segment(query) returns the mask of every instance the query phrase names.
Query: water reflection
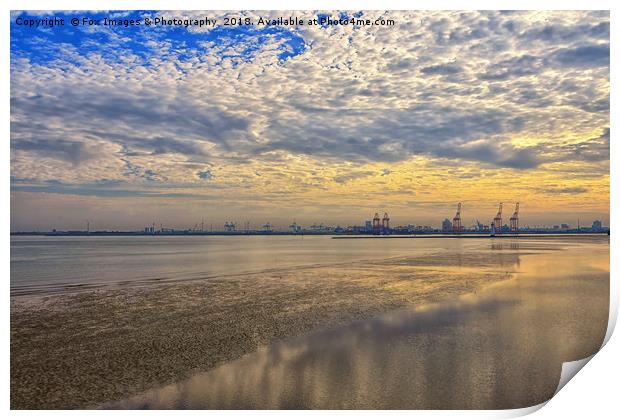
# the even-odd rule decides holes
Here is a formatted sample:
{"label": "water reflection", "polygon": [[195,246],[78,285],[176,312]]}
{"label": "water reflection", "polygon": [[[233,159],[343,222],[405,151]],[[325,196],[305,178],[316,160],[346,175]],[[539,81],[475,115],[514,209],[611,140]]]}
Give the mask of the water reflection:
{"label": "water reflection", "polygon": [[402,311],[344,327],[269,346],[241,359],[177,384],[158,389],[119,403],[111,404],[106,408],[188,408],[195,409],[346,408],[501,409],[531,406],[549,399],[557,386],[563,362],[588,356],[599,348],[606,330],[609,295],[608,244],[595,244],[552,252],[523,256],[515,279],[490,288],[474,296],[466,296],[455,302]]}
{"label": "water reflection", "polygon": [[494,250],[501,250],[505,249],[512,250],[519,250],[520,246],[519,242],[513,242],[505,243],[501,242],[495,243],[494,241],[491,245],[491,249]]}
{"label": "water reflection", "polygon": [[11,236],[11,295],[20,295],[52,293],[102,288],[108,286],[148,285],[283,268],[304,267],[320,264],[338,263],[405,256],[413,257],[440,252],[448,252],[465,248],[471,249],[483,245],[474,239],[399,239],[383,241],[378,247],[376,239],[333,240],[326,236],[312,236],[304,238],[297,236],[212,236],[201,237],[182,236],[78,237],[19,237]]}

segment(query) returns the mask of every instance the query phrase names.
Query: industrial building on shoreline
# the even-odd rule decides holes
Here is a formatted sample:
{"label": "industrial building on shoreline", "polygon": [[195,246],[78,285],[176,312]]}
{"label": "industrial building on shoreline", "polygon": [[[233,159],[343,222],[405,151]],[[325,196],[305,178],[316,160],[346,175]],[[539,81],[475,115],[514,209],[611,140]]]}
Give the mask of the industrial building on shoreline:
{"label": "industrial building on shoreline", "polygon": [[456,211],[452,219],[444,218],[439,227],[409,224],[405,225],[393,225],[387,211],[375,212],[373,218],[359,225],[341,226],[332,226],[322,223],[314,223],[305,227],[295,221],[286,227],[273,226],[269,221],[254,228],[249,221],[240,224],[234,221],[226,221],[223,225],[205,224],[204,219],[190,228],[180,229],[169,227],[153,222],[139,231],[95,230],[93,222],[87,219],[84,230],[53,230],[45,232],[12,232],[11,235],[27,235],[78,236],[91,235],[95,236],[148,235],[373,235],[379,236],[396,235],[421,235],[428,234],[452,236],[467,235],[501,236],[525,234],[548,234],[609,233],[609,228],[604,226],[601,220],[595,220],[588,226],[583,226],[578,219],[575,227],[565,223],[548,226],[529,226],[520,224],[520,204],[516,201],[513,212],[506,224],[503,213],[504,203],[499,202],[497,212],[488,224],[475,220],[470,226],[464,223],[465,206],[460,201],[456,207]]}

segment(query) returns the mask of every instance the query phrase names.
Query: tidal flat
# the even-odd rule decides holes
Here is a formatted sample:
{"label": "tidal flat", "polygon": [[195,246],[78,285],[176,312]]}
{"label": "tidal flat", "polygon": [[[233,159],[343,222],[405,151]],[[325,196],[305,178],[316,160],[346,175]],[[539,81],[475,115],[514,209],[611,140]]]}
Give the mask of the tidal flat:
{"label": "tidal flat", "polygon": [[[513,280],[520,270],[521,260],[529,255],[564,252],[561,242],[521,241],[489,243],[411,257],[403,256],[376,260],[370,259],[351,262],[321,264],[216,276],[207,279],[147,285],[88,289],[54,294],[13,296],[11,300],[11,408],[95,408],[161,387],[169,386],[224,366],[243,357],[290,340],[375,319],[379,315],[440,302],[453,301],[460,296],[475,295],[490,286]],[[604,336],[608,296],[608,264],[606,284],[604,266],[596,283],[596,301],[602,307],[596,312],[594,333],[588,337],[587,349],[596,349]],[[291,408],[357,407],[361,405],[347,405],[344,398],[341,403],[300,405]],[[256,405],[238,402],[237,408],[281,408],[278,404]],[[377,400],[376,407],[397,408],[403,404],[386,405]],[[568,243],[576,250],[580,245],[577,240]],[[213,404],[197,408],[219,408],[218,404]],[[172,408],[193,408],[173,404]]]}

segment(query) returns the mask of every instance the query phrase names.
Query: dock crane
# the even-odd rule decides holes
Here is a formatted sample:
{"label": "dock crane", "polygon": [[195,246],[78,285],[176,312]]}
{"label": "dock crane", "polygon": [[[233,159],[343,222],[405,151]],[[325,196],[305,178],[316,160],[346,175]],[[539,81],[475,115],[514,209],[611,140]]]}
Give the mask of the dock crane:
{"label": "dock crane", "polygon": [[461,213],[461,209],[462,205],[459,201],[457,208],[457,212],[452,221],[452,227],[453,233],[460,233],[462,232]]}
{"label": "dock crane", "polygon": [[387,234],[388,232],[389,234],[389,228],[390,230],[389,223],[390,219],[387,212],[385,212],[382,221],[382,225],[381,225],[383,233]]}
{"label": "dock crane", "polygon": [[502,231],[502,210],[503,204],[504,203],[500,202],[497,214],[493,220],[493,224],[495,228],[495,232],[493,233],[501,233]]}
{"label": "dock crane", "polygon": [[375,213],[372,223],[373,233],[377,234],[380,233],[381,227],[381,220],[378,213]]}
{"label": "dock crane", "polygon": [[519,228],[519,221],[518,217],[519,209],[519,202],[517,202],[515,207],[515,211],[510,219],[510,232],[514,234],[518,234]]}

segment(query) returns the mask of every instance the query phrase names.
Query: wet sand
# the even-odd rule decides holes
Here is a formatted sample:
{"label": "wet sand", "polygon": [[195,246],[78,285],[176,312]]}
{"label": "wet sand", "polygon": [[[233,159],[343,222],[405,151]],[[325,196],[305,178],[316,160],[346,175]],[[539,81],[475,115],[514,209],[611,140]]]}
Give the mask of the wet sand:
{"label": "wet sand", "polygon": [[[591,356],[600,348],[607,328],[609,301],[609,248],[605,240],[520,256],[517,268],[509,280],[491,283],[473,293],[450,298],[438,303],[417,305],[363,320],[263,346],[253,353],[180,382],[150,390],[127,399],[104,404],[103,408],[146,409],[510,409],[534,406],[551,399],[558,385],[563,363]],[[402,259],[391,264],[413,266],[418,260]],[[504,247],[496,243],[492,250],[503,252]],[[523,243],[514,242],[507,249],[516,248]],[[462,261],[474,261],[475,257],[465,257]]]}
{"label": "wet sand", "polygon": [[11,408],[89,408],[128,397],[153,388],[177,382],[226,363],[274,342],[365,319],[400,308],[449,299],[510,278],[518,263],[520,256],[544,247],[516,248],[504,245],[500,248],[444,253],[417,258],[402,258],[269,271],[148,287],[130,287],[84,291],[46,296],[16,296],[11,299]]}

